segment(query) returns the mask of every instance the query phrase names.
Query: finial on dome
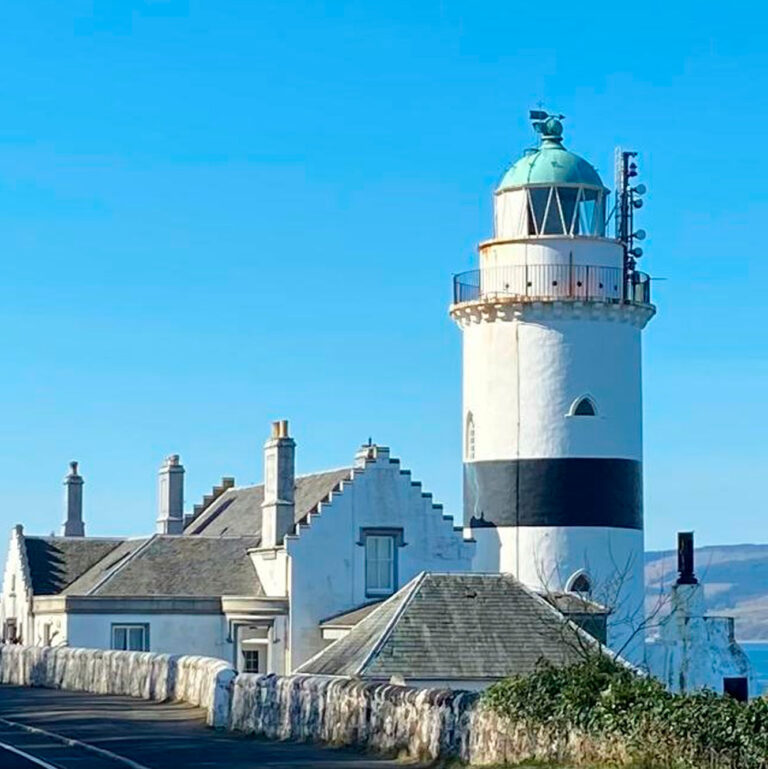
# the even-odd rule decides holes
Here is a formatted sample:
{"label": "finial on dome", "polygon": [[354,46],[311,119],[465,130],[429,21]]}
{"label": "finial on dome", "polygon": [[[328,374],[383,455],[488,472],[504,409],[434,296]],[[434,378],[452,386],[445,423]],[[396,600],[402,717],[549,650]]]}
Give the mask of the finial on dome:
{"label": "finial on dome", "polygon": [[562,141],[563,125],[561,121],[566,117],[562,114],[554,115],[541,110],[530,110],[529,115],[535,131],[541,135],[542,147],[558,147],[562,146]]}

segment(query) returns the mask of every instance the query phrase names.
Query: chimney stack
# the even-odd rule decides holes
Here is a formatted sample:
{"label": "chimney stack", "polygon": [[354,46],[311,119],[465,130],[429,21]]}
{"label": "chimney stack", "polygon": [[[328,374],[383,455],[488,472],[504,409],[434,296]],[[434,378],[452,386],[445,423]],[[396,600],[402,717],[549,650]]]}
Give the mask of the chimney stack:
{"label": "chimney stack", "polygon": [[179,535],[183,533],[184,476],[184,467],[181,465],[179,455],[174,454],[165,459],[158,473],[158,513],[156,529],[157,533]]}
{"label": "chimney stack", "polygon": [[66,537],[83,537],[85,533],[82,517],[83,507],[83,479],[78,473],[78,461],[71,461],[69,472],[63,481],[65,488],[65,516],[62,528],[62,535]]}
{"label": "chimney stack", "polygon": [[261,546],[269,548],[281,545],[284,538],[294,527],[295,500],[294,496],[295,476],[295,442],[289,435],[287,420],[272,422],[272,432],[264,447],[264,500],[262,506],[262,527]]}
{"label": "chimney stack", "polygon": [[698,581],[694,573],[694,547],[693,532],[678,532],[678,574],[677,585],[697,585]]}

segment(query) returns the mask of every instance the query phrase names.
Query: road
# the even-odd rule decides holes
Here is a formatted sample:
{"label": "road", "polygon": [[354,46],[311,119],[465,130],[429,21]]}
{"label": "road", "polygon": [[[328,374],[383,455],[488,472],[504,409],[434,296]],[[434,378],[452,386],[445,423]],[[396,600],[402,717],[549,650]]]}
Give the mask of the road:
{"label": "road", "polygon": [[345,750],[336,750],[312,745],[269,741],[213,730],[205,726],[203,710],[184,704],[151,702],[125,697],[0,685],[0,769],[166,769],[206,767],[225,767],[229,769],[268,769],[272,767],[317,767],[321,769],[389,769],[403,764]]}

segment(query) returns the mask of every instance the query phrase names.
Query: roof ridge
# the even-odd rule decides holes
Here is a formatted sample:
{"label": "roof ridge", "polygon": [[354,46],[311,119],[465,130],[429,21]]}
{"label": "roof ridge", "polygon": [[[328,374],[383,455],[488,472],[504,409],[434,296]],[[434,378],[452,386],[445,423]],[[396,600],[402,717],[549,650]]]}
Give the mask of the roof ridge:
{"label": "roof ridge", "polygon": [[[389,638],[393,630],[395,625],[411,602],[416,593],[428,574],[428,571],[422,571],[409,583],[411,586],[407,594],[399,606],[395,611],[378,639],[356,670],[355,674],[359,675],[378,653]],[[385,601],[381,606],[369,614],[368,617],[375,615],[386,603]],[[409,585],[405,585],[403,589],[407,589]],[[394,598],[397,593],[392,596]]]}
{"label": "roof ridge", "polygon": [[[344,465],[344,466],[295,475],[293,480],[299,480],[324,475],[332,474],[344,471],[351,473],[355,468],[351,465]],[[261,482],[242,485],[236,485],[227,491],[239,491],[258,488],[264,486],[264,481],[259,481]]]}
{"label": "roof ridge", "polygon": [[[154,541],[157,535],[153,534],[124,558],[119,561],[114,569],[108,574],[104,575],[101,579],[97,581],[95,585],[87,591],[86,595],[92,595],[117,574],[140,553],[144,551],[150,543]],[[114,549],[109,553],[105,554],[104,558],[100,559],[94,566],[101,562],[105,558],[114,551]]]}

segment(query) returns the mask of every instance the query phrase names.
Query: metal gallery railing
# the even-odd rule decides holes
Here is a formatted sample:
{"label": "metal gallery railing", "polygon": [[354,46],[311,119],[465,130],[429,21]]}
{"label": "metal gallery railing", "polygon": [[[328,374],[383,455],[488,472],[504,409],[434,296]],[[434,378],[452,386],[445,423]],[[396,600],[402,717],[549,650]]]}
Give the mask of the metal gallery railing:
{"label": "metal gallery railing", "polygon": [[540,301],[574,300],[616,303],[625,302],[647,305],[651,303],[650,292],[650,279],[647,274],[635,271],[625,274],[621,268],[587,265],[559,264],[540,264],[536,265],[508,265],[468,271],[454,276],[454,304],[485,299],[504,298],[527,302]]}

